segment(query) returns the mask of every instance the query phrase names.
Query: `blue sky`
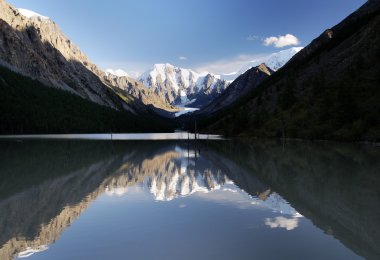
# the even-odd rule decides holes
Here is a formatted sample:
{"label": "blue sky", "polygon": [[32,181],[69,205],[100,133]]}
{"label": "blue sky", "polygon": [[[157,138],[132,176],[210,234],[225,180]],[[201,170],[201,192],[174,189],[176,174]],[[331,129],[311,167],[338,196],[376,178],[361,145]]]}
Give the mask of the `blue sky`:
{"label": "blue sky", "polygon": [[[140,0],[69,0],[62,1],[41,0],[7,0],[16,7],[29,9],[49,17],[57,23],[68,37],[74,42],[89,56],[91,60],[102,68],[123,69],[129,72],[142,72],[148,69],[155,63],[171,63],[182,67],[210,71],[216,73],[230,73],[241,63],[251,60],[256,56],[275,52],[292,46],[276,47],[276,39],[272,38],[271,45],[266,46],[262,43],[266,38],[283,36],[290,34],[296,37],[300,43],[294,45],[305,46],[326,29],[333,26],[367,1],[361,0],[321,0],[317,1],[293,0]],[[292,38],[284,38],[285,44]]]}

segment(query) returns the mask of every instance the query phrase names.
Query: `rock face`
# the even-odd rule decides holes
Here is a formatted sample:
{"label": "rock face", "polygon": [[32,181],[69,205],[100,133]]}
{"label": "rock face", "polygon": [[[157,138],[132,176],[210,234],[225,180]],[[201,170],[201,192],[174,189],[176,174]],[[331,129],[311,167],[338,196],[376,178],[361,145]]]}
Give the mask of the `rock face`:
{"label": "rock face", "polygon": [[228,86],[228,82],[219,78],[218,76],[210,74],[199,74],[191,70],[176,67],[170,64],[156,64],[152,69],[146,72],[141,76],[139,77],[139,81],[152,90],[157,94],[166,100],[166,102],[172,105],[179,105],[183,106],[191,103],[191,106],[196,107],[201,107],[205,105],[225,90]]}
{"label": "rock face", "polygon": [[252,68],[243,74],[234,81],[229,86],[220,96],[215,99],[208,105],[196,114],[208,116],[220,110],[226,109],[235,102],[241,98],[245,96],[265,79],[269,77],[273,72],[271,69],[264,64]]}
{"label": "rock face", "polygon": [[[380,122],[379,118],[380,108],[380,80],[379,75],[380,67],[378,60],[380,53],[380,1],[370,0],[362,7],[333,28],[327,30],[310,44],[298,53],[282,68],[250,92],[238,107],[233,108],[223,115],[214,118],[206,123],[208,131],[217,131],[229,135],[241,135],[275,137],[287,137],[309,139],[359,140],[374,141],[380,141]],[[239,119],[234,115],[243,115]]]}
{"label": "rock face", "polygon": [[[145,112],[144,105],[152,105],[161,109],[170,109],[170,106],[165,105],[156,95],[152,94],[148,97],[146,92],[141,90],[141,86],[137,86],[133,91],[127,86],[133,86],[134,82],[129,84],[122,80],[118,81],[112,79],[88,59],[84,53],[63,34],[58,26],[49,18],[24,9],[19,10],[7,4],[4,0],[0,0],[0,64],[9,68],[17,72],[41,81],[47,85],[62,89],[78,95],[84,98],[105,106],[120,110],[121,109],[128,110],[134,113],[139,112]],[[115,93],[115,87],[127,91],[125,92],[118,90]]]}
{"label": "rock face", "polygon": [[170,112],[175,112],[179,110],[176,107],[167,103],[164,98],[156,94],[153,90],[146,87],[141,82],[130,77],[122,74],[116,75],[112,73],[107,73],[103,76],[103,80],[108,84],[114,86],[123,91],[128,95],[130,95],[142,102],[145,105],[154,107],[156,111],[158,110]]}

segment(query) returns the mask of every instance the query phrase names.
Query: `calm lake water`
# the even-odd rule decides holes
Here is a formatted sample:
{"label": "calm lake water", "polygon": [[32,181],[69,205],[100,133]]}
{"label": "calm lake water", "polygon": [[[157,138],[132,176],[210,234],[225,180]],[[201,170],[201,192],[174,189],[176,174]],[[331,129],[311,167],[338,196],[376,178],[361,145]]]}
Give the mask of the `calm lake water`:
{"label": "calm lake water", "polygon": [[236,141],[202,141],[188,143],[184,140],[160,141],[16,140],[0,140],[0,260],[25,258],[35,259],[212,259],[380,259],[380,149],[375,147],[345,144],[325,143],[258,141],[250,143],[243,143]]}

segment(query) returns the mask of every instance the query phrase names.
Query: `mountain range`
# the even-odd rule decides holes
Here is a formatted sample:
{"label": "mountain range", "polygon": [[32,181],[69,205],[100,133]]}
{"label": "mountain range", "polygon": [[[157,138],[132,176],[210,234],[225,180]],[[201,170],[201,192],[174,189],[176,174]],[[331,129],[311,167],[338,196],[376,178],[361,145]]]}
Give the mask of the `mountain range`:
{"label": "mountain range", "polygon": [[[0,99],[0,109],[7,112],[0,114],[0,133],[14,134],[19,133],[43,133],[94,132],[166,131],[184,127],[191,130],[194,119],[198,121],[202,131],[237,136],[293,137],[311,139],[366,140],[380,140],[378,74],[378,64],[375,58],[379,56],[378,39],[378,30],[379,1],[370,0],[362,7],[336,26],[326,31],[304,48],[296,47],[251,60],[236,72],[224,75],[218,75],[207,72],[200,73],[195,70],[182,68],[169,64],[157,64],[135,79],[122,70],[103,70],[91,62],[83,52],[63,34],[57,24],[48,17],[25,9],[17,9],[0,0]],[[192,112],[178,119],[172,118]]]}
{"label": "mountain range", "polygon": [[200,74],[192,70],[176,67],[170,64],[156,64],[152,69],[146,72],[139,77],[139,81],[149,88],[154,90],[154,92],[163,97],[169,104],[183,106],[190,104],[196,107],[202,107],[224,91],[228,87],[228,82],[219,78],[218,76],[208,73]]}
{"label": "mountain range", "polygon": [[[250,69],[264,63],[269,68],[273,71],[276,71],[286,64],[296,53],[303,49],[302,47],[294,47],[289,49],[284,50],[257,58],[246,63],[236,72],[228,74],[221,74],[219,75],[207,72],[199,73],[191,69],[181,68],[168,63],[164,64],[156,64],[149,70],[140,75],[137,80],[144,84],[147,88],[152,90],[168,103],[174,106],[189,106],[199,108],[204,108],[223,93],[233,81]],[[105,72],[118,77],[129,77],[128,73],[120,69],[116,70],[108,69]]]}
{"label": "mountain range", "polygon": [[198,73],[193,70],[181,68],[168,64],[155,64],[151,70],[146,72],[137,79],[133,79],[124,70],[109,70],[103,71],[90,61],[84,53],[64,35],[58,26],[48,17],[26,9],[16,9],[2,0],[0,2],[2,10],[1,17],[2,43],[0,47],[0,62],[2,66],[15,72],[39,81],[45,85],[60,89],[103,106],[109,107],[113,109],[127,111],[135,115],[153,113],[161,116],[170,117],[181,109],[175,106],[182,107],[188,105],[199,108],[204,107],[223,92],[228,87],[229,82],[216,75],[209,73]]}

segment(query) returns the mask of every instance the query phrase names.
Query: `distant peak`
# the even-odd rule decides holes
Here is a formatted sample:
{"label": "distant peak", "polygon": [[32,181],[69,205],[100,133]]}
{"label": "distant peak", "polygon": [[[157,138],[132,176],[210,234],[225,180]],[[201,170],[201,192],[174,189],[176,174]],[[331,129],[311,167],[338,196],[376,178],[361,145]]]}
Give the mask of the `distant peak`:
{"label": "distant peak", "polygon": [[304,47],[293,47],[291,48],[283,51],[294,51],[298,52],[302,50]]}
{"label": "distant peak", "polygon": [[157,64],[154,64],[153,68],[155,69],[160,68],[158,69],[162,68],[166,68],[168,67],[170,68],[174,68],[175,66],[171,64],[167,63],[161,63]]}
{"label": "distant peak", "polygon": [[28,18],[29,19],[34,18],[38,18],[42,20],[48,20],[51,18],[42,15],[33,11],[26,9],[20,8],[16,9],[18,10],[20,14]]}
{"label": "distant peak", "polygon": [[128,73],[123,70],[119,69],[116,70],[108,69],[107,68],[106,73],[111,74],[118,77],[129,77]]}

